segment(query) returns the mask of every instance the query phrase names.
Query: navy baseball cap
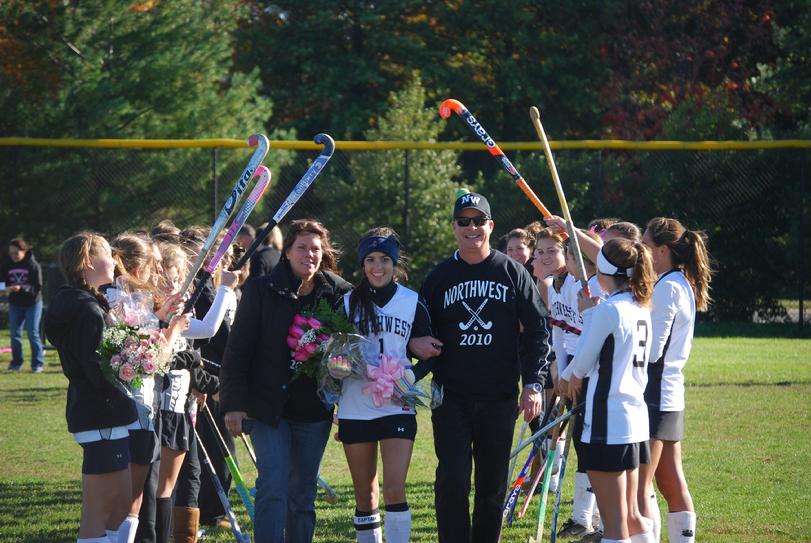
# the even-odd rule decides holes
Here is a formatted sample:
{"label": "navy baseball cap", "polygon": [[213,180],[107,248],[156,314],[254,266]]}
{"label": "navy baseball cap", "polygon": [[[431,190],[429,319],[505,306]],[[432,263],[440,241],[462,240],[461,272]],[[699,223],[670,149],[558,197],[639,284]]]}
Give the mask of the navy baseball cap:
{"label": "navy baseball cap", "polygon": [[454,217],[457,217],[464,209],[474,209],[483,213],[486,217],[491,218],[490,206],[488,200],[480,194],[476,193],[469,193],[461,195],[456,201],[454,208]]}

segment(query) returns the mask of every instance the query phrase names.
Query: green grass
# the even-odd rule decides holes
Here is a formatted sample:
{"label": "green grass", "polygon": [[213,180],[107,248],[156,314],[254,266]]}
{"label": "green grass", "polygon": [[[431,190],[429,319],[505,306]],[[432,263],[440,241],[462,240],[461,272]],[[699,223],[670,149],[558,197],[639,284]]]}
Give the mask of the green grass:
{"label": "green grass", "polygon": [[[743,326],[699,325],[694,351],[687,369],[687,438],[684,444],[684,467],[697,508],[700,541],[737,542],[784,542],[811,541],[807,510],[811,497],[811,340],[796,338],[787,328],[773,329],[776,337],[741,337],[741,332],[764,335],[761,330]],[[48,352],[45,373],[0,374],[0,543],[75,542],[80,512],[80,474],[81,452],[65,429],[64,412],[66,381],[52,350]],[[436,541],[433,496],[434,455],[429,413],[420,412],[418,437],[408,480],[408,493],[414,519],[413,541]],[[340,445],[332,440],[327,448],[322,474],[341,496],[337,505],[328,505],[319,494],[316,542],[346,542],[354,538],[351,520],[353,505],[351,482]],[[525,541],[535,527],[528,517],[506,531],[502,541]],[[256,474],[241,447],[238,454],[247,480],[252,481]],[[245,528],[251,527],[234,491],[230,497]],[[564,488],[564,500],[571,500],[573,477],[570,470]],[[228,532],[219,531],[207,541],[232,541]],[[563,503],[561,520],[567,517],[571,503]],[[0,334],[0,347],[9,345],[6,332]],[[0,353],[0,363],[4,369],[10,355]]]}

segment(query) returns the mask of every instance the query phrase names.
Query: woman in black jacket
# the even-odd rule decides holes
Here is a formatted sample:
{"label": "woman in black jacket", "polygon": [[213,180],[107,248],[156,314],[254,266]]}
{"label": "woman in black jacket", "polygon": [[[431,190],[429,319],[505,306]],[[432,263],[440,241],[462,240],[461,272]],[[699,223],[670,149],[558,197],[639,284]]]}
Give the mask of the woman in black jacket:
{"label": "woman in black jacket", "polygon": [[25,325],[31,351],[31,367],[33,372],[38,373],[44,369],[43,347],[39,330],[43,306],[41,291],[42,287],[42,271],[28,243],[21,239],[12,239],[9,244],[9,256],[0,274],[0,281],[5,283],[5,290],[8,294],[9,308],[9,325],[12,349],[12,361],[9,366],[9,371],[19,371],[23,364],[22,331]]}
{"label": "woman in black jacket", "polygon": [[101,370],[98,351],[108,321],[106,300],[98,288],[113,281],[114,262],[108,242],[98,234],[84,232],[67,239],[61,247],[59,259],[67,284],[59,289],[50,305],[45,324],[47,337],[57,348],[64,373],[69,380],[66,414],[68,429],[83,449],[82,482],[82,510],[78,542],[117,540],[113,534],[134,532],[138,519],[127,516],[132,500],[127,426],[137,419],[135,403],[106,380]]}
{"label": "woman in black jacket", "polygon": [[288,541],[307,542],[312,540],[315,523],[315,500],[318,469],[330,432],[332,413],[316,395],[316,381],[302,374],[293,379],[292,358],[287,342],[288,329],[297,313],[314,308],[322,298],[334,304],[353,287],[334,272],[337,268],[337,252],[331,247],[329,231],[314,219],[292,221],[284,242],[282,259],[269,275],[253,278],[244,287],[241,301],[228,340],[221,370],[220,402],[228,429],[235,437],[242,433],[243,424],[248,418],[251,438],[257,453],[258,473],[254,530],[256,542]]}

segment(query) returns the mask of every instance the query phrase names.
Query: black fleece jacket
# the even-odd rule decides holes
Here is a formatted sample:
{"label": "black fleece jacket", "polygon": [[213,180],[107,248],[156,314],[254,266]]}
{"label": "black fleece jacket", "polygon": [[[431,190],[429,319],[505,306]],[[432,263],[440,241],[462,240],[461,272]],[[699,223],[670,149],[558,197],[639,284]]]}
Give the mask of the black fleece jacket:
{"label": "black fleece jacket", "polygon": [[69,380],[66,411],[68,430],[73,433],[95,429],[127,425],[136,420],[137,416],[134,402],[110,383],[103,375],[100,366],[100,357],[98,353],[106,323],[106,313],[96,298],[87,291],[66,285],[59,288],[45,315],[45,331],[48,339],[57,349],[64,374]]}
{"label": "black fleece jacket", "polygon": [[[251,278],[243,288],[242,296],[228,340],[220,373],[220,399],[222,412],[245,411],[250,417],[274,426],[278,425],[288,398],[288,386],[294,371],[290,370],[291,356],[286,340],[289,327],[297,310],[297,291],[301,281],[294,276],[287,260],[282,260],[269,275]],[[316,279],[315,302],[325,297],[332,305],[346,292],[353,287],[335,273],[318,271]],[[315,385],[307,393],[316,396]],[[302,393],[299,386],[295,388]]]}
{"label": "black fleece jacket", "polygon": [[21,289],[8,295],[9,302],[17,306],[29,307],[42,300],[41,292],[43,283],[41,267],[30,249],[20,262],[13,262],[8,256],[0,269],[0,281],[5,282],[7,286],[19,285]]}

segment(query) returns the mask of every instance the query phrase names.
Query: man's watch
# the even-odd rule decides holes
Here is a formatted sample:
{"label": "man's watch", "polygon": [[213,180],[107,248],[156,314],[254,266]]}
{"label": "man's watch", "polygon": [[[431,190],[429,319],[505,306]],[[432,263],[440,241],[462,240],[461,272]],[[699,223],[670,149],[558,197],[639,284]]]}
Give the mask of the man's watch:
{"label": "man's watch", "polygon": [[540,393],[543,391],[543,386],[538,383],[533,383],[525,385],[525,388],[532,390],[533,392]]}

